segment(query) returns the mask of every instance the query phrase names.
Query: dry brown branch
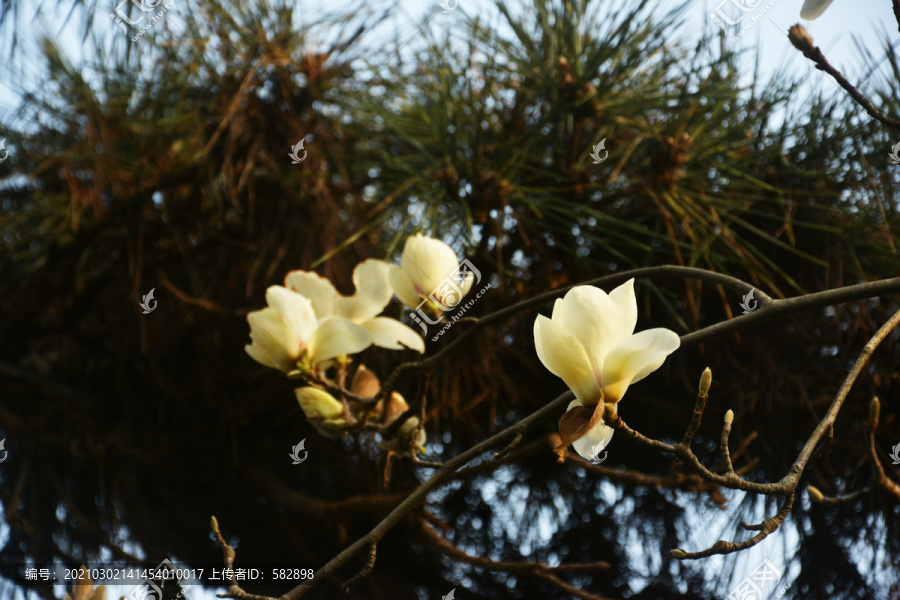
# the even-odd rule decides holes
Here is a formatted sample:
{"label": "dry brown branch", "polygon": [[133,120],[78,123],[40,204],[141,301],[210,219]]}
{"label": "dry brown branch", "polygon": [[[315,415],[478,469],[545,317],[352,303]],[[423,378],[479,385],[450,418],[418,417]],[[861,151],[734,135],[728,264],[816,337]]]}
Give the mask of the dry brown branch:
{"label": "dry brown branch", "polygon": [[219,529],[216,518],[213,516],[211,519],[212,530],[221,549],[226,572],[230,573],[230,584],[227,594],[217,594],[221,599],[226,597],[241,600],[266,600],[267,597],[246,593],[237,583],[236,576],[233,570],[233,565],[236,554],[234,549],[226,542]]}
{"label": "dry brown branch", "polygon": [[348,581],[343,584],[342,589],[346,593],[357,582],[368,576],[373,569],[375,564],[377,551],[377,543],[372,543],[370,546],[366,562],[362,569]]}
{"label": "dry brown branch", "polygon": [[870,418],[866,436],[867,459],[873,468],[870,485],[848,494],[836,497],[825,496],[822,492],[813,486],[809,486],[808,490],[810,497],[814,502],[825,505],[832,506],[848,503],[879,490],[891,495],[900,501],[900,486],[886,474],[877,452],[877,447],[874,436],[878,425],[880,412],[880,402],[877,396],[870,401]]}
{"label": "dry brown branch", "polygon": [[721,539],[707,549],[699,552],[688,552],[678,549],[672,551],[672,556],[679,559],[696,559],[716,555],[722,555],[740,551],[755,546],[778,528],[790,512],[793,506],[794,494],[789,494],[777,514],[756,525],[749,525],[742,521],[740,525],[743,529],[758,531],[756,535],[746,540],[739,542],[729,542]]}
{"label": "dry brown branch", "polygon": [[[631,429],[616,415],[607,422],[642,443],[673,454],[692,467],[706,481],[729,488],[760,493],[785,495],[786,500],[779,513],[761,524],[760,533],[749,540],[726,547],[721,542],[706,551],[690,555],[681,551],[682,558],[697,558],[717,553],[722,549],[732,552],[757,543],[777,527],[790,510],[799,479],[817,444],[832,425],[852,385],[876,347],[900,320],[898,311],[875,335],[866,345],[823,419],[806,443],[788,474],[780,482],[763,484],[744,480],[734,473],[719,475],[706,468],[688,447],[681,444],[673,445],[650,439]],[[569,390],[516,424],[509,427],[447,461],[368,533],[340,553],[319,570],[320,579],[331,577],[357,553],[377,542],[407,515],[421,504],[429,492],[452,478],[456,471],[488,450],[512,441],[520,430],[526,431],[543,420],[561,412],[574,395]],[[682,348],[745,327],[807,309],[886,294],[900,292],[900,277],[781,300],[774,300],[759,292],[760,309],[746,315],[712,325],[681,337]],[[567,290],[562,289],[524,301],[480,319],[439,352],[422,361],[400,365],[386,381],[379,395],[385,395],[391,388],[391,382],[408,369],[431,369],[478,328],[554,298]],[[633,270],[587,282],[593,285],[620,283],[630,278],[663,275],[693,277],[746,292],[754,288],[750,285],[729,276],[693,268],[666,266]],[[298,600],[311,589],[310,583],[302,583],[281,596],[279,600]]]}
{"label": "dry brown branch", "polygon": [[873,484],[879,489],[893,496],[900,503],[900,486],[886,474],[877,452],[877,446],[874,438],[878,423],[880,410],[880,402],[876,396],[871,400],[870,409],[870,421],[868,431],[867,440],[868,458],[873,468]]}
{"label": "dry brown branch", "polygon": [[[884,125],[893,129],[900,129],[900,121],[892,118],[880,111],[855,87],[836,69],[829,63],[820,48],[814,45],[812,38],[802,25],[796,24],[789,29],[788,37],[794,47],[801,51],[805,57],[809,59],[815,64],[816,68],[830,75],[851,97],[857,103],[872,117]],[[895,0],[895,15],[897,9]]]}

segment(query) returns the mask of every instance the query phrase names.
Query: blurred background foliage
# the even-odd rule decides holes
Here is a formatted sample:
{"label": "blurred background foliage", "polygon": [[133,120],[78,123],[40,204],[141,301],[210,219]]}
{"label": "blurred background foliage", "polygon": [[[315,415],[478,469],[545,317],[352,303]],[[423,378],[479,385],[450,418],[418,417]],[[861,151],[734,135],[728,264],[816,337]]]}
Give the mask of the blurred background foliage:
{"label": "blurred background foliage", "polygon": [[[16,563],[174,557],[187,563],[219,560],[207,526],[213,513],[243,561],[326,561],[369,529],[431,470],[397,462],[388,489],[372,438],[323,439],[305,421],[286,378],[248,359],[246,314],[264,304],[264,291],[293,269],[316,269],[349,294],[352,265],[366,257],[397,258],[405,236],[419,230],[448,241],[495,285],[471,311],[483,315],[534,294],[632,267],[673,264],[703,267],[745,279],[778,298],[898,275],[900,170],[887,164],[892,135],[840,94],[815,92],[785,71],[761,80],[717,32],[688,36],[681,25],[683,9],[663,13],[654,2],[544,1],[497,5],[495,22],[466,18],[429,22],[404,50],[370,35],[386,12],[366,9],[296,26],[298,6],[283,2],[204,0],[158,23],[134,45],[109,20],[95,42],[101,51],[83,67],[74,67],[49,35],[43,38],[41,78],[13,118],[0,123],[13,157],[0,166],[0,421],[10,458],[0,466],[0,494],[10,535],[0,554],[0,574],[10,579]],[[774,515],[774,502],[684,478],[682,465],[617,436],[602,468],[557,462],[546,444],[557,424],[547,421],[504,465],[459,478],[430,496],[426,518],[447,541],[471,555],[505,561],[608,562],[610,569],[559,575],[572,584],[606,598],[721,598],[758,561],[738,556],[682,564],[667,558],[671,547],[697,550],[719,539],[744,539],[736,524]],[[866,340],[898,305],[897,298],[881,298],[814,311],[677,352],[655,376],[632,388],[619,410],[633,428],[663,440],[679,440],[690,418],[700,371],[711,365],[715,381],[697,444],[707,464],[714,465],[721,415],[733,408],[736,465],[756,480],[777,480],[784,475]],[[528,414],[565,389],[536,359],[532,339],[533,311],[486,330],[433,374],[428,389],[429,458],[446,459]],[[764,541],[760,554],[788,572],[786,598],[887,598],[898,591],[900,509],[890,498],[870,495],[839,509],[811,506],[804,495],[780,533]],[[456,586],[460,597],[566,598],[558,587],[523,574],[483,569],[448,556],[421,528],[421,511],[382,540],[374,573],[351,590],[349,598],[437,598]],[[877,393],[884,407],[876,440],[889,472],[888,448],[900,441],[900,344],[895,334],[884,343],[841,412],[830,447],[809,466],[803,480],[833,495],[862,488],[870,477],[864,442],[868,398]],[[639,281],[640,327],[666,326],[683,333],[735,316],[741,299],[732,292],[688,279]],[[881,109],[897,118],[898,60],[888,42],[866,90]],[[411,355],[369,350],[360,358],[383,377]],[[301,468],[289,464],[288,449],[304,437],[310,455]],[[293,166],[287,152],[305,135],[308,158]],[[153,287],[159,308],[144,316],[136,304]],[[595,166],[588,154],[604,138],[608,159]],[[410,377],[398,389],[411,398],[420,382]],[[433,353],[459,331],[455,329],[426,347]],[[13,4],[4,3],[5,31],[16,16]],[[333,597],[333,581],[309,597]]]}

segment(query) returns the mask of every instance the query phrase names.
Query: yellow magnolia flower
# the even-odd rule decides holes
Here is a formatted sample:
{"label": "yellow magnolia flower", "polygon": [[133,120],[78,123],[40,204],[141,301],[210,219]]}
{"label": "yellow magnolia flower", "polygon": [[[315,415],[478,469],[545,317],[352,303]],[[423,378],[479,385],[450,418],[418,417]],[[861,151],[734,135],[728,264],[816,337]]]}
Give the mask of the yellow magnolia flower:
{"label": "yellow magnolia flower", "polygon": [[302,295],[309,300],[317,317],[321,320],[336,317],[346,319],[363,327],[371,334],[373,344],[383,348],[399,350],[408,348],[424,353],[424,341],[414,330],[392,318],[378,316],[389,303],[393,293],[388,277],[390,265],[383,261],[370,259],[357,264],[352,277],[357,290],[353,296],[342,296],[329,280],[313,272],[296,270],[289,273],[284,281],[287,288]]}
{"label": "yellow magnolia flower", "polygon": [[605,424],[599,414],[593,415],[593,408],[602,398],[605,404],[616,404],[622,399],[629,385],[641,380],[661,366],[667,356],[680,346],[679,336],[671,330],[659,328],[634,333],[637,320],[637,306],[632,279],[608,293],[593,286],[576,286],[561,299],[556,299],[551,318],[537,316],[534,327],[535,344],[538,356],[545,367],[564,381],[575,394],[576,400],[569,404],[568,411],[584,406],[577,420],[574,414],[560,421],[563,446],[572,442],[579,455],[591,457],[591,448],[602,442],[604,447],[612,436],[612,429]]}
{"label": "yellow magnolia flower", "polygon": [[287,373],[296,370],[316,370],[321,363],[342,355],[358,353],[372,344],[373,336],[367,329],[347,319],[332,317],[319,320],[309,299],[282,286],[270,286],[266,293],[267,307],[247,315],[250,330],[251,344],[245,346],[245,350],[251,358],[266,366],[282,370]]}
{"label": "yellow magnolia flower", "polygon": [[403,304],[410,308],[417,309],[424,300],[432,312],[449,310],[458,305],[462,298],[469,292],[474,280],[474,274],[470,272],[462,272],[456,255],[452,248],[442,241],[418,234],[408,237],[404,247],[400,267],[390,265],[389,280],[394,292]]}

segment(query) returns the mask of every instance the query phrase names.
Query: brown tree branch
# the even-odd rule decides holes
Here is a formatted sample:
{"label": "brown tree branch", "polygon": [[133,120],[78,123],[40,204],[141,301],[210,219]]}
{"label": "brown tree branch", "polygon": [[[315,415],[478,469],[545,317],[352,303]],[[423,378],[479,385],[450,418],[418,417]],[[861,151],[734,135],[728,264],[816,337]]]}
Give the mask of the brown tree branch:
{"label": "brown tree branch", "polygon": [[[821,49],[814,45],[812,38],[802,25],[796,24],[789,29],[788,37],[794,47],[801,51],[803,55],[814,63],[817,69],[821,70],[830,75],[851,97],[857,103],[872,117],[884,125],[893,129],[900,129],[900,120],[893,119],[877,109],[873,104],[836,69],[828,62]],[[896,9],[897,0],[894,0]]]}
{"label": "brown tree branch", "polygon": [[877,447],[874,436],[879,421],[880,409],[880,401],[876,395],[870,402],[869,424],[866,436],[867,458],[872,466],[871,484],[859,490],[842,496],[834,497],[826,496],[814,486],[809,486],[808,491],[811,499],[817,503],[832,506],[848,503],[877,490],[883,491],[893,496],[900,502],[900,486],[886,474],[877,452]]}
{"label": "brown tree branch", "polygon": [[216,595],[221,598],[233,598],[237,600],[269,600],[268,597],[250,594],[244,591],[237,583],[236,576],[233,570],[233,565],[236,554],[234,549],[227,543],[219,530],[217,520],[212,516],[211,521],[213,532],[221,549],[226,572],[230,573],[230,585],[227,593]]}
{"label": "brown tree branch", "polygon": [[837,506],[848,503],[873,492],[874,488],[870,486],[865,487],[845,495],[834,497],[824,496],[819,490],[813,486],[809,486],[807,489],[810,497],[813,502],[827,506]]}
{"label": "brown tree branch", "polygon": [[[675,446],[647,438],[627,426],[617,414],[610,424],[643,443],[674,454],[692,466],[707,481],[730,488],[761,493],[779,493],[789,498],[779,513],[790,510],[799,478],[815,446],[833,422],[850,388],[875,348],[900,319],[899,311],[875,335],[867,344],[827,413],[802,450],[790,472],[780,482],[767,484],[745,481],[735,474],[718,475],[705,468],[689,448],[681,444]],[[448,480],[462,466],[492,448],[512,440],[521,429],[527,430],[539,422],[562,410],[575,395],[568,391],[516,424],[509,427],[447,461],[368,533],[329,561],[318,573],[323,578],[331,576],[363,548],[377,542],[406,515],[421,504],[431,490]],[[784,300],[773,300],[760,292],[760,308],[746,315],[715,324],[681,337],[682,347],[780,316],[784,316],[810,308],[892,293],[900,292],[900,277],[836,289]],[[693,268],[665,266],[634,270],[597,279],[588,284],[614,284],[631,278],[658,275],[689,276],[734,288],[746,292],[753,289],[750,285],[728,276]],[[474,327],[467,330],[436,354],[422,361],[399,365],[382,388],[380,396],[390,390],[389,382],[394,381],[404,370],[428,368],[435,365],[474,331]],[[539,304],[559,295],[566,290],[558,290],[517,304],[480,319],[475,324],[483,326],[509,316],[525,308]],[[282,596],[279,600],[298,600],[312,588],[307,582],[297,586]],[[769,533],[762,531],[753,539],[765,537]],[[734,546],[739,549],[749,543],[751,539]],[[715,546],[709,552],[717,553]]]}
{"label": "brown tree branch", "polygon": [[[412,370],[426,370],[434,368],[448,355],[460,347],[465,340],[481,328],[500,321],[526,310],[543,304],[557,298],[578,285],[611,286],[623,283],[632,278],[645,278],[670,276],[692,278],[729,288],[743,294],[755,289],[752,285],[730,276],[703,269],[669,265],[633,269],[556,289],[519,302],[482,317],[468,317],[458,322],[472,324],[437,353],[419,361],[399,364],[385,381],[381,391],[368,402],[372,405],[389,393],[404,372]],[[764,308],[774,301],[766,294],[756,289],[760,308]],[[900,278],[898,278],[896,291],[900,291]],[[683,337],[682,345],[686,344]],[[698,343],[689,340],[688,343]]]}
{"label": "brown tree branch", "polygon": [[681,560],[702,558],[714,555],[722,555],[737,552],[755,546],[777,529],[791,511],[794,499],[794,493],[787,495],[782,506],[776,515],[764,520],[761,524],[751,525],[741,522],[741,527],[747,530],[755,530],[759,532],[752,537],[741,542],[730,542],[721,539],[707,549],[699,552],[689,552],[679,549],[671,550],[672,556]]}
{"label": "brown tree branch", "polygon": [[873,469],[873,481],[875,486],[888,494],[893,495],[898,502],[900,502],[900,486],[887,475],[879,458],[877,452],[877,447],[874,436],[878,425],[880,409],[880,402],[876,396],[871,400],[870,409],[870,421],[868,430],[867,441],[868,457]]}
{"label": "brown tree branch", "polygon": [[[410,512],[420,505],[430,491],[442,483],[450,479],[454,472],[468,462],[494,447],[502,444],[513,437],[518,425],[513,425],[449,460],[426,481],[414,490],[409,495],[400,505],[395,508],[367,534],[352,544],[317,571],[317,578],[325,578],[331,576],[363,548],[378,541]],[[560,411],[575,396],[570,392],[566,392],[540,409],[525,418],[520,424],[530,426]],[[279,600],[296,600],[306,594],[312,588],[310,583],[302,583],[283,595]]]}
{"label": "brown tree branch", "polygon": [[893,293],[900,293],[900,277],[864,283],[786,299],[775,300],[751,285],[736,278],[699,268],[664,265],[629,270],[551,291],[522,301],[483,317],[473,317],[464,320],[473,323],[437,353],[422,360],[398,365],[387,379],[378,395],[368,401],[373,407],[378,399],[391,391],[401,375],[408,371],[434,369],[452,352],[461,347],[463,342],[481,328],[510,317],[524,310],[539,306],[560,296],[576,285],[611,286],[623,283],[631,278],[674,277],[692,278],[729,288],[743,295],[754,289],[759,303],[757,310],[701,329],[697,331],[681,336],[681,349],[734,331],[809,309],[826,306]]}
{"label": "brown tree branch", "polygon": [[708,366],[701,376],[700,388],[696,400],[691,422],[682,440],[682,445],[689,447],[700,425],[703,412],[705,408],[708,396],[709,386],[711,382],[711,372]]}
{"label": "brown tree branch", "polygon": [[724,419],[724,423],[720,439],[720,447],[722,458],[727,474],[733,474],[734,470],[728,444],[731,429],[733,421],[733,412],[729,409],[726,414]]}
{"label": "brown tree branch", "polygon": [[349,580],[343,584],[342,589],[344,593],[348,593],[350,588],[357,582],[368,576],[373,569],[375,564],[377,551],[377,543],[373,542],[370,546],[366,563],[360,571]]}

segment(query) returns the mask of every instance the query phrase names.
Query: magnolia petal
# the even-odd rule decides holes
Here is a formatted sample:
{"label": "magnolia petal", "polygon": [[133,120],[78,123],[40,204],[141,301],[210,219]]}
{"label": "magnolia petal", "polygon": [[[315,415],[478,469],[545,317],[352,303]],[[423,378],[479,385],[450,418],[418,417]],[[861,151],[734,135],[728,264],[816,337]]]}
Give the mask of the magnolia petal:
{"label": "magnolia petal", "polygon": [[602,290],[592,286],[577,286],[568,291],[561,303],[557,303],[553,312],[553,321],[558,323],[575,337],[588,354],[592,370],[599,373],[602,369],[605,358],[611,349],[630,333],[625,331],[626,323],[623,323],[619,306]]}
{"label": "magnolia petal", "polygon": [[640,332],[629,337],[614,347],[607,356],[603,368],[601,379],[605,401],[613,403],[619,402],[630,384],[639,381],[660,367],[667,356],[680,347],[680,339],[675,332],[661,327]]}
{"label": "magnolia petal", "polygon": [[540,314],[535,320],[534,331],[535,345],[539,359],[550,372],[561,378],[584,404],[593,404],[597,402],[601,393],[586,353],[580,342],[559,324]]}
{"label": "magnolia petal", "polygon": [[806,20],[813,20],[821,16],[831,3],[834,0],[805,0],[804,4],[801,10],[800,17]]}
{"label": "magnolia petal", "polygon": [[634,290],[634,277],[628,281],[620,285],[609,293],[609,297],[618,308],[622,331],[624,335],[629,335],[633,334],[637,321],[637,302]]}
{"label": "magnolia petal", "polygon": [[247,344],[244,349],[249,356],[259,363],[267,367],[278,369],[282,369],[282,367],[276,363],[272,356],[259,345]]}
{"label": "magnolia petal", "polygon": [[403,304],[409,308],[416,309],[422,301],[422,297],[416,289],[413,281],[405,271],[395,265],[391,265],[388,272],[389,281],[394,293]]}
{"label": "magnolia petal", "polygon": [[314,366],[323,361],[339,356],[357,353],[368,347],[372,342],[372,335],[363,327],[348,320],[335,317],[330,317],[321,323],[308,342],[309,362]]}
{"label": "magnolia petal", "polygon": [[274,367],[286,372],[292,369],[295,363],[301,354],[303,346],[287,326],[281,314],[275,309],[271,307],[249,313],[246,318],[250,326],[251,345],[246,348],[254,348],[247,351],[250,356],[262,364]]}
{"label": "magnolia petal", "polygon": [[404,324],[394,319],[386,317],[378,317],[361,324],[372,334],[373,345],[384,348],[396,350],[402,350],[407,348],[423,353],[425,348],[423,339],[412,329]]}
{"label": "magnolia petal", "polygon": [[317,319],[321,320],[332,315],[334,311],[334,300],[337,295],[337,291],[332,283],[327,279],[314,272],[297,270],[288,273],[285,279],[285,287],[301,295],[309,300]]}
{"label": "magnolia petal", "polygon": [[355,268],[353,274],[353,280],[356,290],[355,294],[349,297],[339,296],[334,300],[335,316],[343,317],[360,324],[372,319],[381,313],[390,301],[393,292],[388,273],[392,265],[384,261],[375,259],[368,259],[358,264]]}
{"label": "magnolia petal", "polygon": [[613,436],[615,430],[609,426],[601,419],[585,435],[571,444],[579,455],[586,459],[591,460],[603,452]]}
{"label": "magnolia petal", "polygon": [[440,240],[417,234],[407,239],[401,261],[402,268],[417,285],[422,296],[427,296],[433,292],[444,279],[450,277],[455,283],[458,279],[459,262],[455,253],[451,247]]}
{"label": "magnolia petal", "polygon": [[270,286],[266,292],[267,304],[278,313],[291,335],[301,344],[310,338],[317,326],[317,318],[311,303],[307,298],[282,286]]}
{"label": "magnolia petal", "polygon": [[300,405],[305,415],[309,418],[321,417],[327,419],[336,419],[343,415],[343,405],[327,392],[321,389],[313,387],[304,387],[295,389],[295,394]]}
{"label": "magnolia petal", "polygon": [[605,404],[599,402],[592,406],[585,406],[578,399],[569,404],[569,408],[560,420],[558,425],[560,442],[554,449],[559,457],[559,461],[562,462],[567,448],[586,435],[599,423],[601,423]]}

